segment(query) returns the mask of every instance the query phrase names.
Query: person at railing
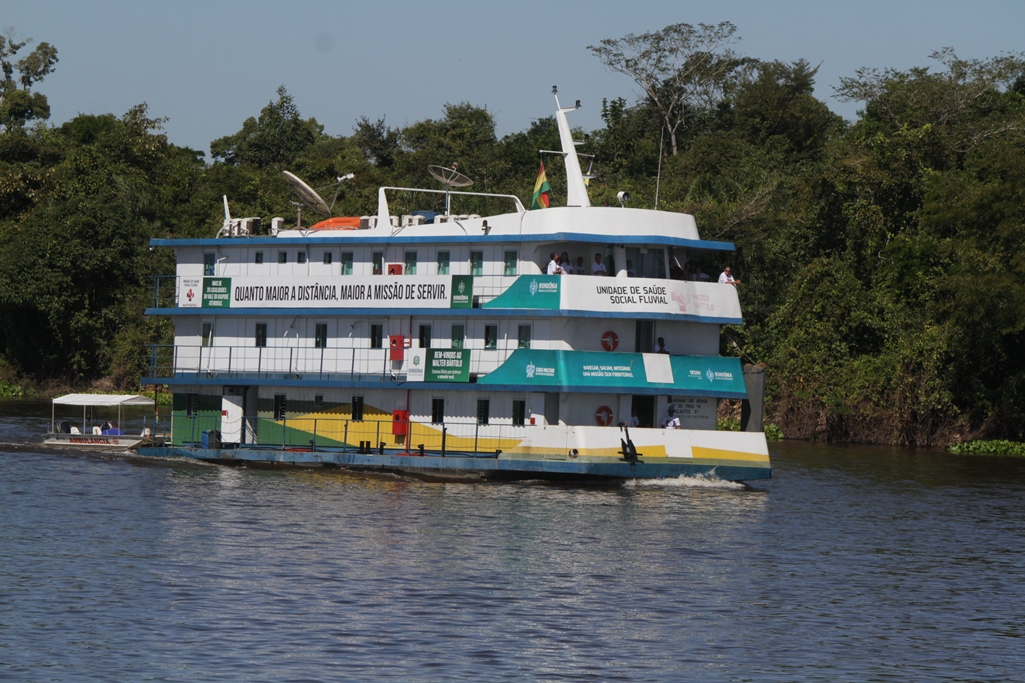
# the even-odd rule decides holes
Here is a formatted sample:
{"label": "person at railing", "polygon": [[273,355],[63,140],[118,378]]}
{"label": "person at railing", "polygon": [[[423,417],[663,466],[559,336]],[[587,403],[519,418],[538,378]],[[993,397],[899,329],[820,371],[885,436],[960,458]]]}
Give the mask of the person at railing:
{"label": "person at railing", "polygon": [[675,416],[675,407],[671,404],[668,409],[668,415],[664,423],[664,429],[681,429],[681,423],[679,418]]}
{"label": "person at railing", "polygon": [[550,255],[550,261],[547,267],[547,275],[559,275],[563,274],[563,270],[559,264],[558,256],[556,252],[552,252]]}
{"label": "person at railing", "polygon": [[562,274],[572,274],[574,271],[567,252],[564,251],[559,258],[559,265],[562,270]]}
{"label": "person at railing", "polygon": [[602,261],[602,257],[601,253],[596,253],[594,256],[594,261],[592,264],[592,275],[601,276],[606,276],[608,273],[606,267]]}
{"label": "person at railing", "polygon": [[736,285],[740,284],[740,280],[733,277],[731,273],[731,268],[727,265],[720,275],[718,279],[718,284],[727,284]]}

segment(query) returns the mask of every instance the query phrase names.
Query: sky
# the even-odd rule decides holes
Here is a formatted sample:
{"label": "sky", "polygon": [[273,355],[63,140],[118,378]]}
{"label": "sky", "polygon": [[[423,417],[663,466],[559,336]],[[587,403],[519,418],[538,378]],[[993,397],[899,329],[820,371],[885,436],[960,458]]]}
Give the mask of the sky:
{"label": "sky", "polygon": [[641,92],[629,77],[607,70],[587,48],[604,39],[654,31],[675,23],[733,23],[741,40],[733,49],[747,57],[787,61],[802,59],[819,66],[815,94],[848,121],[856,118],[859,105],[835,100],[834,88],[862,67],[905,69],[922,66],[939,67],[928,55],[944,47],[954,47],[959,57],[982,59],[1025,50],[1025,2],[1018,0],[521,0],[290,0],[2,0],[0,30],[13,29],[17,38],[32,40],[19,57],[44,40],[57,48],[59,61],[54,72],[34,88],[48,97],[52,124],[59,125],[81,113],[122,115],[143,102],[152,118],[167,118],[163,129],[172,143],[208,153],[211,141],[238,132],[246,118],[257,116],[284,84],[304,118],[315,118],[330,135],[350,135],[361,116],[399,128],[422,120],[443,118],[445,105],[465,102],[486,108],[494,115],[498,136],[526,130],[533,121],[554,114],[551,86],[557,85],[563,105],[579,99],[583,108],[571,115],[570,124],[589,130],[601,128],[601,100],[622,97],[633,105]]}

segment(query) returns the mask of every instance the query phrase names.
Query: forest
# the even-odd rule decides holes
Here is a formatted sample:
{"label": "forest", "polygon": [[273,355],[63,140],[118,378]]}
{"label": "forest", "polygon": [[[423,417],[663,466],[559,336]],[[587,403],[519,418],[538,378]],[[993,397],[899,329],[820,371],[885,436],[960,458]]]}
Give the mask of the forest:
{"label": "forest", "polygon": [[[859,107],[857,121],[845,121],[812,94],[817,70],[808,62],[759,59],[736,52],[736,27],[727,22],[716,25],[675,24],[649,33],[608,39],[587,48],[608,70],[632,77],[644,95],[637,101],[601,100],[602,128],[575,131],[598,174],[589,187],[592,204],[614,204],[618,190],[630,191],[633,205],[662,210],[694,214],[704,239],[731,241],[746,325],[724,328],[722,353],[767,366],[767,417],[790,438],[911,445],[941,445],[982,438],[1025,439],[1025,307],[1025,56],[1004,54],[985,59],[962,59],[951,47],[937,50],[926,65],[904,71],[863,69],[842,80],[834,95]],[[457,164],[483,191],[516,194],[529,206],[541,149],[559,149],[554,117],[535,119],[527,129],[500,138],[486,104],[446,103],[437,117],[399,128],[362,116],[347,136],[328,136],[282,86],[236,133],[211,141],[209,154],[169,144],[160,120],[143,103],[122,114],[82,115],[52,126],[43,81],[58,65],[57,48],[41,41],[30,51],[9,32],[0,39],[0,339],[0,394],[43,392],[56,387],[135,389],[147,366],[147,345],[171,341],[169,322],[145,317],[154,276],[174,274],[173,253],[147,246],[153,237],[213,237],[223,219],[222,195],[229,196],[233,216],[293,216],[290,190],[280,171],[288,169],[318,188],[345,174],[356,174],[339,194],[336,215],[374,214],[379,185],[425,186],[427,164]],[[566,199],[560,161],[546,159],[553,207]]]}

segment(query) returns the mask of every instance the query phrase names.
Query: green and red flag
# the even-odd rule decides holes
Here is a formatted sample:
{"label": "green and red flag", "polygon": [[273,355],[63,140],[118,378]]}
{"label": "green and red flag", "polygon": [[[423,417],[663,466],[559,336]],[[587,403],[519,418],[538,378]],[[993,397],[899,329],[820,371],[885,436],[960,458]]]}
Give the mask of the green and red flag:
{"label": "green and red flag", "polygon": [[541,161],[540,170],[534,188],[531,209],[549,208],[549,193],[551,189],[546,177],[545,169]]}

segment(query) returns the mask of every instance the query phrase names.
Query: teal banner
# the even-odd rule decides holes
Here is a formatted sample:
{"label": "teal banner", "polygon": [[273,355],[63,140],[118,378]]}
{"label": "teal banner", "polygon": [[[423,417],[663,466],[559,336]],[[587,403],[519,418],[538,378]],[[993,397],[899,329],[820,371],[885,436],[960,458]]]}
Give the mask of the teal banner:
{"label": "teal banner", "polygon": [[508,289],[496,298],[484,304],[482,308],[535,309],[545,309],[556,310],[560,308],[561,286],[561,276],[526,275],[518,277]]}
{"label": "teal banner", "polygon": [[666,394],[689,395],[709,395],[727,398],[746,398],[747,394],[741,365],[738,358],[697,356],[670,356],[662,354],[617,353],[578,351],[530,350],[518,349],[498,369],[479,379],[478,384],[536,385],[541,386],[565,386],[569,389],[578,388],[607,388],[611,390],[664,389]]}

